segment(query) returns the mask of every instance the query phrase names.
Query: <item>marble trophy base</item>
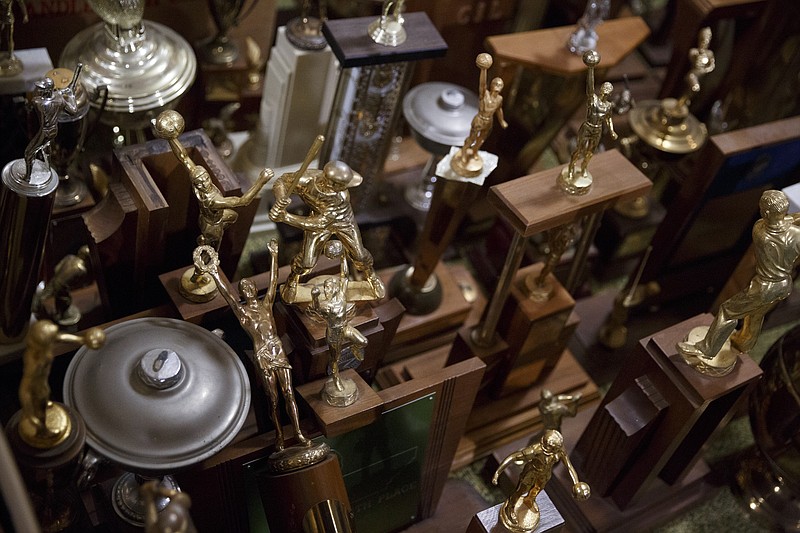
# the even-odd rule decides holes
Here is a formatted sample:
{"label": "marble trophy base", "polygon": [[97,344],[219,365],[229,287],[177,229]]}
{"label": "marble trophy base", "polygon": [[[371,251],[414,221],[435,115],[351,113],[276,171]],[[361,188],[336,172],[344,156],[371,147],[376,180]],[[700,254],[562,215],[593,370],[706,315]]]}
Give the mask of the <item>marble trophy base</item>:
{"label": "marble trophy base", "polygon": [[331,376],[325,383],[320,394],[321,396],[329,405],[337,407],[346,407],[355,403],[359,396],[359,390],[355,382],[351,379],[339,377],[338,380]]}
{"label": "marble trophy base", "polygon": [[699,326],[690,330],[683,342],[677,344],[677,348],[678,352],[686,363],[702,374],[714,377],[721,377],[730,374],[734,368],[740,352],[732,347],[730,338],[726,340],[719,352],[712,358],[706,358],[692,350],[689,345],[694,345],[704,339],[709,329],[709,326]]}
{"label": "marble trophy base", "polygon": [[31,446],[22,439],[19,432],[22,415],[21,411],[16,412],[6,426],[6,433],[21,473],[29,492],[34,508],[43,531],[60,531],[77,523],[83,511],[75,483],[74,474],[83,454],[86,432],[85,426],[80,416],[64,405],[57,404],[63,414],[69,418],[68,424],[70,429],[58,443],[48,448],[38,448]]}
{"label": "marble trophy base", "polygon": [[472,183],[482,187],[485,180],[492,171],[497,167],[499,158],[494,154],[480,150],[477,155],[477,160],[481,163],[478,167],[474,157],[467,166],[463,166],[456,162],[461,158],[458,155],[462,149],[458,147],[451,147],[450,152],[436,165],[436,175],[441,178]]}
{"label": "marble trophy base", "polygon": [[[9,95],[22,94],[34,91],[34,83],[48,72],[54,68],[46,48],[33,48],[29,49],[15,50],[14,57],[21,67],[19,71],[15,71],[6,56],[0,59],[0,95]],[[3,51],[2,56],[7,54]],[[5,63],[9,63],[6,67]]]}
{"label": "marble trophy base", "polygon": [[588,171],[584,172],[576,171],[570,176],[568,165],[562,170],[557,179],[557,182],[560,189],[568,194],[578,196],[587,194],[591,189],[593,182],[593,177]]}
{"label": "marble trophy base", "polygon": [[507,502],[502,502],[475,515],[469,525],[465,533],[522,533],[536,531],[536,533],[554,533],[563,529],[565,522],[546,492],[541,491],[534,502],[538,509],[538,513],[534,514],[529,509],[525,510],[521,509],[522,505],[517,507],[517,512],[519,523],[519,527],[508,527],[502,515],[505,511]]}

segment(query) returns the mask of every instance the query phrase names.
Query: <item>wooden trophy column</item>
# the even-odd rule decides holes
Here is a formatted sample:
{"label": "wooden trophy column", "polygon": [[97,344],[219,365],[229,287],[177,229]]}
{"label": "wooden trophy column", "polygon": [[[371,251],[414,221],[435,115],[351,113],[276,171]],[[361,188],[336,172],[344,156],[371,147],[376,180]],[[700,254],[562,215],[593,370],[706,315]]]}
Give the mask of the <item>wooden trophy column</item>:
{"label": "wooden trophy column", "polygon": [[694,370],[677,354],[676,346],[693,327],[710,324],[713,316],[700,315],[641,340],[639,345],[614,382],[575,446],[573,456],[576,469],[592,488],[592,498],[576,507],[570,499],[570,482],[565,473],[560,472],[551,494],[572,527],[579,531],[609,530],[624,524],[635,529],[648,528],[673,517],[709,495],[712,488],[703,480],[708,468],[699,459],[701,449],[713,432],[730,419],[739,400],[743,398],[761,375],[761,369],[745,354],[740,354],[734,370],[725,377],[709,377]]}

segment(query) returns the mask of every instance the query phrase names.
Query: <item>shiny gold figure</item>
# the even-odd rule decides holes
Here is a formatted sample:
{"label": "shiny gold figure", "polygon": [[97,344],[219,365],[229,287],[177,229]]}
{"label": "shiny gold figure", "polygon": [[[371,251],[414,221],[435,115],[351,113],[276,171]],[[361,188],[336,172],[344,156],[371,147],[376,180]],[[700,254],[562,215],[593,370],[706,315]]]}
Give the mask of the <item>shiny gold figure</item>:
{"label": "shiny gold figure", "polygon": [[259,379],[270,400],[270,416],[276,431],[276,448],[278,452],[285,448],[281,421],[278,413],[279,391],[283,395],[285,406],[299,442],[304,446],[310,446],[312,442],[303,435],[299,425],[299,417],[292,384],[291,367],[279,336],[272,309],[277,292],[278,280],[278,243],[273,238],[268,245],[271,257],[270,279],[267,292],[261,302],[258,301],[256,285],[250,280],[245,278],[239,282],[239,290],[245,301],[244,305],[239,303],[239,298],[234,297],[226,283],[222,281],[218,271],[219,260],[215,250],[207,245],[198,247],[194,253],[195,266],[200,272],[207,273],[214,281],[220,293],[224,297],[245,331],[252,340],[254,347],[254,365],[260,370]]}
{"label": "shiny gold figure", "polygon": [[[155,480],[151,480],[141,485],[140,490],[144,504],[145,516],[145,533],[196,533],[197,530],[190,516],[191,498],[184,492],[165,487]],[[156,500],[162,498],[169,498],[170,500],[166,507],[160,512],[157,510]]]}
{"label": "shiny gold figure", "polygon": [[213,183],[207,170],[193,162],[178,138],[184,130],[185,124],[183,117],[176,111],[169,110],[161,113],[157,119],[155,128],[158,136],[168,141],[174,154],[190,173],[191,185],[200,207],[198,222],[201,234],[198,238],[198,245],[209,245],[218,250],[225,229],[234,223],[239,216],[232,208],[247,206],[254,200],[261,189],[275,175],[271,169],[264,169],[254,184],[240,197],[225,197]]}
{"label": "shiny gold figure", "polygon": [[[361,236],[350,201],[349,187],[359,186],[363,178],[342,161],[330,161],[320,170],[304,170],[313,158],[313,148],[298,172],[284,174],[275,181],[273,188],[275,203],[269,211],[270,218],[276,222],[283,222],[304,231],[302,250],[294,258],[291,264],[291,273],[281,292],[282,298],[288,303],[294,302],[300,278],[310,272],[316,264],[326,242],[334,236],[340,240],[348,257],[358,271],[363,272],[377,299],[384,297],[385,288],[373,269],[373,257],[363,245]],[[296,193],[310,209],[309,216],[302,216],[287,212],[291,193]]]}
{"label": "shiny gold figure", "polygon": [[307,311],[310,316],[326,324],[326,338],[329,348],[329,364],[332,374],[331,379],[324,385],[323,396],[329,404],[339,406],[351,405],[357,398],[357,389],[352,380],[342,380],[339,371],[339,362],[346,344],[351,343],[353,354],[360,362],[364,359],[364,348],[367,344],[367,338],[349,323],[355,310],[355,306],[347,301],[347,292],[349,280],[347,262],[343,252],[343,247],[340,241],[332,240],[325,245],[325,255],[332,259],[340,259],[340,276],[331,276],[324,279],[322,291],[318,286],[312,289],[312,305]]}
{"label": "shiny gold figure", "polygon": [[[587,193],[592,185],[592,178],[588,171],[588,165],[601,140],[604,126],[608,129],[612,138],[617,140],[618,136],[614,129],[612,117],[613,113],[613,103],[609,99],[613,89],[612,84],[608,82],[602,83],[599,94],[595,94],[594,68],[600,63],[600,54],[593,50],[583,53],[583,62],[588,67],[586,80],[587,108],[586,117],[578,132],[577,145],[572,154],[569,164],[562,172],[558,180],[560,187],[570,194],[579,195]],[[576,171],[577,161],[581,161],[580,169]]]}
{"label": "shiny gold figure", "polygon": [[81,320],[81,313],[72,303],[72,298],[70,292],[71,285],[76,281],[86,277],[89,269],[90,253],[89,247],[85,245],[79,249],[77,254],[69,254],[60,260],[55,267],[53,276],[42,290],[36,292],[32,305],[32,309],[35,314],[46,312],[44,301],[50,297],[54,297],[55,309],[51,316],[52,320],[60,326],[73,326]]}
{"label": "shiny gold figure", "polygon": [[[15,56],[14,33],[15,18],[13,10],[14,4],[17,3],[23,15],[23,23],[28,23],[28,19],[27,8],[24,0],[0,0],[0,76],[13,76],[21,72],[23,68],[21,61]],[[6,47],[3,49],[3,43]]]}
{"label": "shiny gold figure", "polygon": [[701,29],[698,35],[698,46],[689,50],[688,58],[691,64],[690,70],[686,76],[687,89],[683,96],[679,99],[676,108],[681,108],[689,106],[692,95],[700,92],[700,79],[715,69],[715,59],[714,52],[709,49],[712,33],[710,27],[706,27]]}
{"label": "shiny gold figure", "polygon": [[589,485],[580,481],[576,472],[567,455],[561,434],[555,430],[546,430],[539,441],[507,456],[498,467],[492,479],[492,484],[497,485],[500,473],[512,463],[524,464],[517,486],[502,506],[500,514],[503,525],[512,532],[529,532],[535,529],[540,519],[539,510],[535,500],[550,479],[555,466],[559,461],[563,462],[573,482],[573,497],[580,501],[588,499],[591,493]]}
{"label": "shiny gold figure", "polygon": [[[702,339],[696,342],[679,342],[677,348],[687,363],[704,373],[712,375],[725,375],[733,369],[736,359],[735,354],[723,361],[717,359],[724,344],[729,337],[733,346],[742,351],[751,349],[759,336],[765,314],[778,302],[788,297],[793,289],[792,273],[800,258],[800,213],[788,214],[789,202],[783,191],[767,190],[762,194],[759,205],[762,218],[755,223],[752,232],[755,261],[755,274],[747,287],[721,304],[715,319]],[[743,327],[735,331],[740,319]]]}
{"label": "shiny gold figure", "polygon": [[560,432],[562,421],[564,417],[572,417],[576,416],[578,403],[583,395],[579,393],[573,395],[561,394],[557,395],[552,393],[549,389],[543,388],[541,392],[541,398],[538,406],[542,418],[542,422],[544,430],[555,430]]}
{"label": "shiny gold figure", "polygon": [[53,359],[53,347],[56,342],[64,342],[84,344],[93,350],[101,347],[105,340],[105,333],[99,328],[91,328],[82,335],[76,335],[59,331],[59,327],[49,320],[41,320],[32,324],[26,338],[26,347],[23,357],[23,374],[19,389],[19,398],[22,410],[22,416],[19,423],[19,432],[22,439],[31,446],[42,449],[49,449],[64,441],[69,436],[71,429],[70,418],[63,406],[50,400],[51,391],[48,381]]}
{"label": "shiny gold figure", "polygon": [[461,176],[472,177],[479,175],[483,167],[483,162],[480,156],[479,151],[492,129],[494,117],[496,116],[501,127],[505,129],[508,125],[504,118],[502,106],[503,100],[501,93],[504,87],[504,81],[498,77],[494,78],[487,90],[487,72],[493,63],[492,55],[485,53],[480,53],[476,59],[476,65],[480,70],[478,94],[480,98],[478,112],[472,120],[470,133],[459,150],[451,159],[451,169]]}

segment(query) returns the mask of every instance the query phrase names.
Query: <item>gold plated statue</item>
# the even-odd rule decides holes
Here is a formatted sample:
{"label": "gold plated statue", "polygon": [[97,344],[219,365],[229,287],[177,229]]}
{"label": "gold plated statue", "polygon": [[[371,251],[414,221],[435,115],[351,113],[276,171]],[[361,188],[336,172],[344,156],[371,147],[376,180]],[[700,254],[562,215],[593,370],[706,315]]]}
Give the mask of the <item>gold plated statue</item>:
{"label": "gold plated statue", "polygon": [[[577,140],[577,146],[573,152],[568,166],[563,169],[557,180],[560,188],[571,195],[582,195],[588,193],[592,184],[592,177],[588,170],[589,163],[600,143],[605,125],[613,139],[619,137],[614,130],[612,117],[613,113],[613,104],[609,99],[613,89],[612,83],[604,82],[601,86],[599,94],[595,94],[595,86],[594,71],[600,60],[600,54],[593,50],[589,50],[583,54],[583,61],[587,68],[586,90],[587,94],[587,110],[586,117],[579,130]],[[580,169],[576,170],[577,162],[581,161]]]}
{"label": "gold plated statue", "polygon": [[40,320],[31,325],[26,338],[26,347],[23,357],[23,374],[19,389],[19,397],[22,413],[19,425],[19,433],[24,442],[35,448],[46,449],[55,447],[69,436],[71,429],[70,416],[61,404],[49,400],[51,391],[48,381],[53,359],[53,347],[56,342],[63,342],[84,344],[90,348],[96,349],[102,346],[105,340],[105,333],[99,328],[91,328],[81,335],[76,335],[59,331],[58,326],[49,320]]}
{"label": "gold plated statue", "polygon": [[478,95],[480,99],[478,112],[472,120],[470,133],[459,150],[452,158],[450,162],[451,169],[460,176],[471,177],[480,175],[483,168],[483,162],[479,151],[492,129],[494,117],[496,116],[501,127],[505,129],[509,126],[504,119],[502,106],[503,100],[501,93],[505,85],[501,78],[495,77],[487,89],[487,72],[494,62],[491,55],[487,53],[480,53],[476,59],[476,65],[480,70]]}
{"label": "gold plated statue", "polygon": [[545,263],[537,277],[530,276],[525,280],[526,286],[529,292],[529,296],[533,301],[541,303],[549,300],[553,293],[553,288],[552,284],[547,282],[547,277],[554,269],[565,252],[567,248],[573,244],[580,230],[580,225],[576,223],[571,223],[553,228],[546,231],[549,250]]}
{"label": "gold plated statue", "polygon": [[[760,333],[765,314],[777,303],[790,295],[793,285],[792,273],[800,258],[800,213],[788,214],[789,202],[783,191],[767,190],[762,194],[759,205],[762,218],[755,223],[752,232],[755,261],[755,274],[747,287],[721,304],[718,312],[710,327],[701,326],[692,330],[685,341],[678,343],[677,349],[686,362],[702,373],[714,376],[724,376],[734,369],[737,357],[737,351],[724,348],[729,338],[732,345],[739,350],[746,351],[752,348]],[[739,320],[742,320],[742,328],[736,331]]]}
{"label": "gold plated statue", "polygon": [[589,485],[580,481],[576,472],[567,455],[561,434],[555,430],[546,430],[539,441],[507,456],[498,467],[492,479],[492,484],[497,485],[500,473],[512,463],[524,464],[519,480],[515,489],[502,506],[500,516],[503,524],[508,530],[521,533],[533,531],[539,523],[540,516],[536,498],[551,478],[553,468],[559,461],[563,462],[573,482],[573,497],[580,501],[588,499],[591,493]]}
{"label": "gold plated statue", "polygon": [[[302,276],[311,272],[329,239],[334,236],[341,241],[348,259],[352,260],[356,269],[364,274],[375,299],[383,298],[385,291],[384,285],[374,272],[372,255],[363,245],[360,233],[351,204],[348,188],[358,186],[363,178],[342,161],[333,161],[326,163],[323,169],[308,170],[308,166],[315,157],[324,138],[318,136],[299,170],[293,173],[287,173],[276,179],[273,188],[275,203],[269,211],[270,218],[276,222],[283,222],[304,231],[301,251],[295,256],[291,264],[291,274],[281,290],[281,296],[286,303],[296,302],[298,284]],[[287,212],[292,194],[297,194],[311,210],[309,216],[302,216]]]}
{"label": "gold plated statue", "polygon": [[554,394],[549,389],[543,388],[541,392],[541,398],[538,407],[542,418],[542,422],[544,430],[555,430],[560,432],[563,418],[566,417],[572,417],[576,416],[578,403],[583,395],[579,393],[571,395],[563,394]]}
{"label": "gold plated statue", "polygon": [[368,33],[374,42],[387,46],[397,46],[405,42],[407,37],[407,33],[403,26],[404,21],[403,14],[405,7],[405,0],[384,0],[380,17],[368,26]]}
{"label": "gold plated statue", "polygon": [[[163,486],[157,480],[150,480],[139,487],[144,502],[145,512],[145,533],[196,533],[197,530],[190,516],[191,498],[184,492]],[[156,501],[161,498],[169,498],[169,503],[159,513]]]}
{"label": "gold plated statue", "polygon": [[80,310],[72,304],[70,289],[74,282],[86,277],[89,269],[90,251],[88,246],[84,245],[79,249],[77,254],[69,254],[60,260],[55,267],[53,276],[43,288],[35,293],[32,306],[33,312],[37,314],[46,313],[44,301],[51,297],[54,299],[54,312],[49,316],[55,323],[61,326],[74,326],[81,320]]}
{"label": "gold plated statue", "polygon": [[[208,171],[203,167],[194,163],[178,138],[184,130],[185,124],[183,117],[177,111],[169,110],[161,113],[156,120],[155,131],[159,137],[168,141],[174,154],[190,173],[191,185],[200,207],[198,223],[201,234],[197,239],[198,245],[208,245],[218,251],[225,229],[237,221],[238,215],[233,208],[247,206],[254,200],[261,189],[275,175],[271,169],[262,170],[257,180],[241,197],[223,196],[219,189],[214,185]],[[190,301],[203,302],[211,300],[215,295],[215,288],[213,283],[199,274],[196,269],[188,269],[181,278],[181,294]]]}
{"label": "gold plated statue", "polygon": [[332,376],[323,386],[322,397],[331,405],[343,407],[354,403],[358,397],[358,389],[352,380],[340,378],[339,363],[346,344],[350,343],[353,354],[357,360],[364,361],[364,348],[367,344],[367,338],[349,323],[355,311],[355,305],[347,301],[347,293],[349,281],[347,264],[341,241],[331,240],[325,245],[325,255],[332,259],[340,259],[340,276],[325,276],[321,289],[315,286],[311,291],[313,304],[306,310],[309,316],[326,324],[326,338],[329,349],[329,365]]}
{"label": "gold plated statue", "polygon": [[18,75],[23,69],[22,62],[14,55],[14,32],[15,18],[13,9],[15,3],[18,5],[23,15],[23,23],[27,23],[28,19],[27,8],[24,0],[0,0],[0,45],[5,44],[5,49],[0,51],[0,77]]}

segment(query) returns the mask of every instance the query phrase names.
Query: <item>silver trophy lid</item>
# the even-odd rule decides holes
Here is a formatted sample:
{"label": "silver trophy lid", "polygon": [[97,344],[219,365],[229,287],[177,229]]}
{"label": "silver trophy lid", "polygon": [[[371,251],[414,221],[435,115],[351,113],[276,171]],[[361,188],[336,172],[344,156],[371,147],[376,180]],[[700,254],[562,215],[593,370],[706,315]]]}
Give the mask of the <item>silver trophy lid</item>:
{"label": "silver trophy lid", "polygon": [[446,155],[452,146],[460,146],[469,133],[472,120],[478,111],[478,97],[474,92],[454,84],[443,82],[430,82],[418,85],[407,93],[403,101],[403,113],[412,130],[415,140],[424,148],[430,152],[441,155]]}
{"label": "silver trophy lid", "polygon": [[64,402],[82,415],[87,427],[87,443],[100,454],[128,469],[139,472],[169,472],[194,464],[218,452],[232,440],[244,424],[249,409],[250,389],[247,373],[235,352],[222,340],[211,332],[188,322],[165,318],[143,318],[128,321],[106,328],[106,344],[99,350],[79,349],[67,370],[64,386]]}
{"label": "silver trophy lid", "polygon": [[175,31],[163,25],[150,21],[143,21],[143,38],[136,45],[124,50],[118,49],[110,44],[106,24],[101,22],[82,31],[72,38],[64,49],[59,62],[62,67],[74,69],[78,61],[84,64],[81,81],[90,93],[105,85],[109,90],[106,111],[112,114],[103,121],[112,122],[120,120],[120,115],[145,114],[149,111],[153,116],[186,93],[196,77],[197,61],[190,44]]}

